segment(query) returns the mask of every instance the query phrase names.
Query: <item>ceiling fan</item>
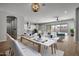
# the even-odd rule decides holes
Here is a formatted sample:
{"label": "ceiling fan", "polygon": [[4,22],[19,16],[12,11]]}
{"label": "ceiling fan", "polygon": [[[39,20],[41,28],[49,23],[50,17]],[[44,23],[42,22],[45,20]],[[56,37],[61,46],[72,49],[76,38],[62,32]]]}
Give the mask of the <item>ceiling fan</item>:
{"label": "ceiling fan", "polygon": [[59,20],[59,16],[54,16],[54,19],[55,17],[58,22]]}

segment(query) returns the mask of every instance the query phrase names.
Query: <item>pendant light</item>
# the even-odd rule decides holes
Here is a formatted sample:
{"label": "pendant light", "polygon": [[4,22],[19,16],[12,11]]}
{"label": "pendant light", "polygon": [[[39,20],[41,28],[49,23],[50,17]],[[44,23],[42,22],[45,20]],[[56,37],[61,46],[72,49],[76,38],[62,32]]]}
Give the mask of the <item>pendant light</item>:
{"label": "pendant light", "polygon": [[39,3],[32,3],[32,8],[33,12],[38,12],[40,7]]}

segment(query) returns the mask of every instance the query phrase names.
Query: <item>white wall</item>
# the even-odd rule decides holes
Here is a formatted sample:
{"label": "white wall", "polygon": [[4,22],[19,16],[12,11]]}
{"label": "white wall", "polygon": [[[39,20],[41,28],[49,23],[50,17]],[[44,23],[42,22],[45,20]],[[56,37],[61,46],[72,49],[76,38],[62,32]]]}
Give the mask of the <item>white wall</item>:
{"label": "white wall", "polygon": [[24,34],[24,22],[25,24],[23,16],[18,16],[17,19],[17,39],[19,39],[21,34]]}
{"label": "white wall", "polygon": [[75,38],[77,43],[79,43],[79,6],[76,10],[76,19],[75,23],[76,27],[75,25],[76,31],[75,30],[76,34],[75,32],[76,37]]}
{"label": "white wall", "polygon": [[0,12],[0,42],[7,40],[6,39],[6,13],[1,11]]}
{"label": "white wall", "polygon": [[23,16],[19,16],[18,14],[11,13],[5,10],[5,11],[0,10],[0,42],[8,40],[6,39],[7,27],[7,21],[5,20],[7,20],[6,16],[13,16],[17,17],[17,36],[21,35],[21,34],[25,32],[23,32],[24,30],[24,21]]}

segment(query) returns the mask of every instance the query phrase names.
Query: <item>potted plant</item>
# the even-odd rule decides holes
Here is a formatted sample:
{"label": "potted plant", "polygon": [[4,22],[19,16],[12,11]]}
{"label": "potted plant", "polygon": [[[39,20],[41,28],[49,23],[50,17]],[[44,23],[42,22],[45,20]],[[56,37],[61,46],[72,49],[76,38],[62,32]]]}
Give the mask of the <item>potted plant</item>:
{"label": "potted plant", "polygon": [[74,36],[74,29],[70,29],[71,36]]}

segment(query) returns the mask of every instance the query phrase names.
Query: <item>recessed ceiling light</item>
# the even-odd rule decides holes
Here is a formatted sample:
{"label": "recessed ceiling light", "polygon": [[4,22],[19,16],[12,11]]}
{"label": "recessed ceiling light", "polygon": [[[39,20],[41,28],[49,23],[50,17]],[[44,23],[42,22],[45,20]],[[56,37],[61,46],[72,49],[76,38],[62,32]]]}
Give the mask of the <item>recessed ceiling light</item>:
{"label": "recessed ceiling light", "polygon": [[63,12],[66,14],[69,12],[66,10]]}

